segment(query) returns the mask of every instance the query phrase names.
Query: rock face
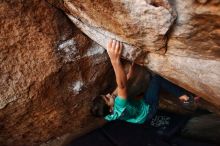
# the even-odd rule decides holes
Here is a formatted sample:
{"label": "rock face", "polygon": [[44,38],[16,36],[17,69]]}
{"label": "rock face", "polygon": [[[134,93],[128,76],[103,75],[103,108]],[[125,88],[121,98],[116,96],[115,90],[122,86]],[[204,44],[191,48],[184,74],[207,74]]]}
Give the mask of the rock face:
{"label": "rock face", "polygon": [[126,59],[133,60],[139,57],[145,51],[155,51],[164,52],[164,48],[166,47],[167,39],[166,35],[171,26],[176,18],[176,14],[173,10],[170,5],[166,0],[152,1],[153,2],[141,0],[125,1],[113,1],[110,0],[106,1],[64,1],[64,5],[69,11],[69,18],[85,33],[91,38],[97,42],[105,48],[107,42],[110,38],[114,38],[121,41],[125,43],[123,55]]}
{"label": "rock face", "polygon": [[113,0],[102,1],[80,0],[81,1],[74,0],[71,1],[64,1],[66,7],[73,16],[77,19],[76,22],[79,21],[85,25],[88,26],[98,33],[104,34],[105,36],[119,39],[122,41],[143,49],[147,51],[153,51],[158,50],[166,46],[166,38],[165,36],[176,17],[176,14],[171,7],[171,5],[165,0],[150,1],[140,0],[121,1]]}
{"label": "rock face", "polygon": [[151,60],[148,66],[153,70],[154,70],[168,78],[172,81],[202,97],[209,102],[219,107],[220,103],[220,73],[219,75],[220,67],[220,46],[219,42],[220,38],[220,27],[219,23],[220,19],[220,1],[210,1],[204,4],[199,1],[178,1],[178,0],[174,2],[173,1],[172,6],[176,8],[178,15],[177,20],[170,35],[165,56],[154,54],[149,54],[149,60]]}
{"label": "rock face", "polygon": [[148,0],[129,1],[119,0],[121,1],[110,0],[101,2],[88,0],[86,1],[64,0],[62,7],[65,7],[68,17],[86,34],[92,39],[104,47],[108,39],[113,38],[122,41],[126,43],[123,56],[125,58],[132,61],[140,58],[140,55],[147,54],[144,60],[147,67],[175,83],[200,96],[217,107],[220,106],[220,51],[220,24],[220,0],[200,1],[191,0],[189,1],[174,0],[176,1],[158,0]]}
{"label": "rock face", "polygon": [[111,88],[113,74],[110,63],[104,49],[96,43],[91,41],[74,26],[62,12],[43,0],[33,0],[31,1],[2,1],[0,4],[0,22],[1,26],[0,35],[0,113],[0,145],[17,146],[24,146],[37,145],[54,137],[60,136],[68,132],[74,131],[76,134],[96,126],[102,121],[91,118],[89,114],[89,104],[93,96],[96,96],[107,89]]}
{"label": "rock face", "polygon": [[168,47],[167,54],[175,55],[180,56],[186,57],[190,57],[198,59],[220,60],[220,41],[219,43],[220,35],[220,0],[212,0],[206,1],[208,0],[203,1],[199,0],[195,1],[191,0],[182,2],[184,1],[175,0],[177,1],[172,1],[171,5],[177,10],[178,16],[177,20],[174,26],[167,45]]}
{"label": "rock face", "polygon": [[220,128],[219,130],[220,125],[219,116],[218,116],[214,114],[207,114],[209,115],[205,115],[197,116],[189,120],[186,125],[183,129],[181,133],[184,137],[188,137],[206,140],[206,139],[210,139],[208,140],[211,141],[219,145],[220,140],[219,142]]}
{"label": "rock face", "polygon": [[[113,38],[124,42],[123,58],[137,63],[144,62],[145,66],[175,83],[200,96],[209,103],[209,110],[219,111],[220,103],[220,10],[220,0],[190,0],[186,1],[176,0],[109,0],[102,1],[80,0],[48,0],[51,4],[43,0],[16,1],[3,0],[0,4],[0,22],[1,26],[0,37],[0,145],[16,145],[20,146],[31,145],[38,145],[55,137],[61,136],[69,132],[74,132],[73,137],[103,123],[101,120],[92,118],[89,113],[89,106],[93,96],[110,91],[114,84],[113,71],[104,49],[108,39]],[[64,11],[67,16],[59,10],[54,7],[55,5]],[[78,28],[91,38],[84,35]]]}

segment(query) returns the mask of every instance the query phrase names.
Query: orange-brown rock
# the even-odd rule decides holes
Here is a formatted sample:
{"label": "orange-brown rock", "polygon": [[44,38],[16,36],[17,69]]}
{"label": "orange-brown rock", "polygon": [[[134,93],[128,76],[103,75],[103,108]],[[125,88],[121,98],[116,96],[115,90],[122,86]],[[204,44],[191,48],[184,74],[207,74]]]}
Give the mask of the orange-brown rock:
{"label": "orange-brown rock", "polygon": [[148,67],[169,79],[175,83],[189,90],[202,97],[207,101],[211,103],[215,106],[219,108],[220,106],[220,38],[220,1],[209,1],[205,4],[200,1],[180,1],[176,1],[171,4],[177,10],[178,16],[177,20],[173,27],[173,29],[169,36],[169,40],[167,46],[167,51],[165,55],[149,54],[149,62]]}
{"label": "orange-brown rock", "polygon": [[[143,61],[148,68],[190,91],[203,97],[205,101],[203,106],[211,111],[218,112],[220,105],[220,21],[220,0],[190,0],[186,1],[176,0],[133,0],[127,1],[117,0],[97,1],[85,0],[81,1],[77,0],[48,0],[52,5],[43,0],[16,1],[4,0],[0,3],[0,86],[0,145],[16,146],[37,145],[49,140],[73,132],[73,137],[99,125],[104,122],[89,116],[89,105],[93,96],[109,91],[113,85],[113,71],[104,49],[108,39],[113,38],[125,42],[123,56],[126,60],[133,60]],[[137,85],[144,87],[145,82],[136,82],[133,86],[139,89]],[[75,27],[72,22],[86,34],[91,40]],[[138,75],[140,80],[146,71],[146,69]],[[67,15],[55,8],[54,6],[61,8]],[[174,103],[168,103],[175,106]]]}
{"label": "orange-brown rock", "polygon": [[[66,12],[71,21],[92,39],[104,47],[108,39],[113,38],[125,42],[125,48],[123,53],[123,57],[130,60],[140,59],[140,55],[148,53],[147,57],[144,58],[147,67],[175,83],[200,96],[217,107],[220,107],[220,36],[220,0],[208,0],[210,1],[194,0],[185,1],[177,0],[172,1],[164,0],[151,0],[125,1],[121,0],[117,1],[113,0],[103,1],[94,1],[86,0],[82,1],[68,0],[63,0],[63,6],[68,10]],[[168,36],[168,41],[165,40]]]}
{"label": "orange-brown rock", "polygon": [[[166,36],[165,36],[176,18],[176,14],[167,0],[158,0],[150,1],[140,0],[120,1],[112,0],[102,1],[94,0],[96,1],[88,0],[72,0],[68,1],[64,0],[64,5],[69,11],[70,15],[74,17],[77,20],[71,20],[76,22],[80,21],[84,25],[82,29],[88,27],[97,33],[102,34],[107,37],[114,37],[137,47],[139,47],[147,51],[153,51],[158,50],[165,47],[166,43]],[[97,38],[88,34],[92,38],[104,45],[106,44],[103,38]],[[90,30],[86,30],[85,33]]]}
{"label": "orange-brown rock", "polygon": [[23,146],[38,145],[50,139],[73,131],[79,133],[96,126],[101,122],[91,118],[89,114],[89,104],[93,96],[111,88],[113,73],[111,67],[104,49],[97,44],[91,41],[74,26],[62,12],[43,0],[17,1],[1,1],[0,6],[0,23],[1,27],[0,34],[0,125],[0,146]]}

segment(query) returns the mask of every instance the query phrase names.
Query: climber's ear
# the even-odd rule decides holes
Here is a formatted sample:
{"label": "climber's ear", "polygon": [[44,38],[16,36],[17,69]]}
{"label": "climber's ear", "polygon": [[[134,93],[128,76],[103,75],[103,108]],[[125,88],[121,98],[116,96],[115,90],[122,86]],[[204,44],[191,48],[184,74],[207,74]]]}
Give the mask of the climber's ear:
{"label": "climber's ear", "polygon": [[101,95],[105,102],[108,103],[109,100],[107,96],[103,95]]}
{"label": "climber's ear", "polygon": [[110,107],[109,112],[112,113],[113,111],[113,107]]}

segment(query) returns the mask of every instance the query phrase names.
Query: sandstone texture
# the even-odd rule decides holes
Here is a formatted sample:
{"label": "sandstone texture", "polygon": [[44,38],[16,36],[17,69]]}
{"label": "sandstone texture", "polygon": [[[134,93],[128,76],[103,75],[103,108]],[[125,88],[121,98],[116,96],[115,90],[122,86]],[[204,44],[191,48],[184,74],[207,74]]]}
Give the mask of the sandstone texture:
{"label": "sandstone texture", "polygon": [[166,35],[170,28],[176,18],[176,12],[172,9],[170,4],[166,0],[150,1],[139,0],[127,1],[110,1],[112,0],[104,1],[66,1],[62,4],[60,4],[55,1],[48,0],[58,6],[68,13],[68,16],[72,21],[77,26],[87,35],[93,40],[97,41],[101,46],[105,47],[107,42],[109,38],[113,38],[124,42],[124,46],[123,57],[129,60],[134,60],[145,53],[142,51],[156,51],[164,53],[167,41]]}
{"label": "sandstone texture", "polygon": [[[0,4],[0,102],[0,146],[22,146],[39,145],[47,141],[52,142],[47,145],[55,145],[63,142],[56,142],[56,137],[63,139],[67,137],[75,137],[105,123],[101,120],[92,118],[89,112],[90,104],[94,96],[112,91],[115,85],[113,71],[105,49],[107,41],[112,38],[124,42],[123,58],[129,61],[134,61],[159,74],[174,83],[202,97],[203,101],[200,107],[219,114],[220,108],[220,0],[189,0],[185,1],[177,0],[107,0],[103,1],[93,0],[30,0],[26,1],[18,0],[13,1],[3,0]],[[138,78],[134,79],[131,84],[135,92],[142,92],[147,88],[148,70],[138,67],[136,75]],[[185,113],[174,100],[164,98],[161,102],[161,107],[175,107],[170,110]],[[162,94],[161,96],[167,97],[170,95]]]}
{"label": "sandstone texture", "polygon": [[153,53],[149,55],[149,60],[151,60],[148,66],[153,70],[164,76],[172,81],[177,84],[202,97],[207,101],[218,107],[220,106],[220,73],[219,75],[220,69],[220,46],[219,42],[220,42],[219,32],[220,26],[219,20],[220,20],[220,1],[207,1],[207,3],[200,3],[200,1],[176,1],[172,3],[173,7],[177,10],[178,16],[177,20],[173,27],[173,29],[170,34],[169,40],[167,46],[167,51],[165,55],[160,55]]}
{"label": "sandstone texture", "polygon": [[196,94],[211,103],[216,107],[220,107],[220,52],[220,22],[220,0],[199,1],[193,0],[186,1],[176,0],[172,1],[164,0],[149,0],[127,1],[123,0],[93,1],[87,0],[83,1],[65,0],[59,6],[65,7],[65,11],[72,22],[82,30],[87,35],[92,39],[104,47],[108,39],[113,38],[121,41],[125,43],[123,57],[132,61],[142,58],[141,55],[145,54],[142,62],[144,62],[145,66],[175,83]]}
{"label": "sandstone texture", "polygon": [[175,8],[178,14],[177,20],[174,26],[169,38],[167,54],[194,58],[208,60],[220,60],[220,21],[220,0],[208,0],[210,1],[193,0],[185,1],[177,0],[175,1],[170,1],[173,8]]}
{"label": "sandstone texture", "polygon": [[111,85],[113,78],[113,74],[110,63],[106,54],[103,48],[80,32],[65,15],[62,11],[57,9],[45,1],[39,0],[23,1],[18,0],[14,1],[1,1],[0,6],[0,66],[0,146],[25,146],[38,145],[55,137],[74,131],[75,135],[99,125],[103,122],[92,118],[89,114],[89,107],[92,97],[99,94],[107,89],[111,89]]}
{"label": "sandstone texture", "polygon": [[[166,46],[166,38],[165,36],[176,18],[176,14],[173,10],[170,4],[165,0],[149,1],[151,0],[132,0],[128,1],[120,0],[122,1],[114,0],[101,1],[95,0],[96,1],[88,0],[69,0],[64,1],[64,5],[69,11],[71,16],[72,14],[76,19],[85,25],[84,27],[88,26],[92,29],[98,33],[104,34],[105,36],[115,38],[128,43],[131,45],[145,49],[147,51],[153,51],[158,50]],[[98,41],[102,42],[102,39]]]}

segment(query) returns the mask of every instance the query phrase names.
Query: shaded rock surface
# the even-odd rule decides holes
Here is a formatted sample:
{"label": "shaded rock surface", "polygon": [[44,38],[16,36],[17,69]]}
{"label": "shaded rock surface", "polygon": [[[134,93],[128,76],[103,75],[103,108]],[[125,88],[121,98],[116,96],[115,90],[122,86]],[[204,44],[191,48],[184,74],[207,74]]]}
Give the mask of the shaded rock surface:
{"label": "shaded rock surface", "polygon": [[151,0],[147,1],[143,0],[135,1],[118,1],[110,0],[101,2],[99,1],[81,1],[65,0],[57,6],[63,7],[71,21],[92,39],[104,47],[108,39],[113,38],[125,42],[125,48],[123,53],[123,57],[132,61],[136,60],[144,62],[147,67],[168,79],[169,80],[202,97],[216,107],[220,107],[220,56],[219,31],[220,27],[219,23],[220,17],[220,0],[200,1],[193,0],[185,1],[177,0],[173,1],[161,0]]}
{"label": "shaded rock surface", "polygon": [[219,130],[220,124],[220,120],[219,116],[218,116],[214,114],[205,114],[207,115],[202,115],[194,117],[188,121],[186,125],[183,129],[181,133],[183,136],[192,138],[197,139],[204,140],[208,140],[214,142],[218,144],[220,144],[220,128]]}

